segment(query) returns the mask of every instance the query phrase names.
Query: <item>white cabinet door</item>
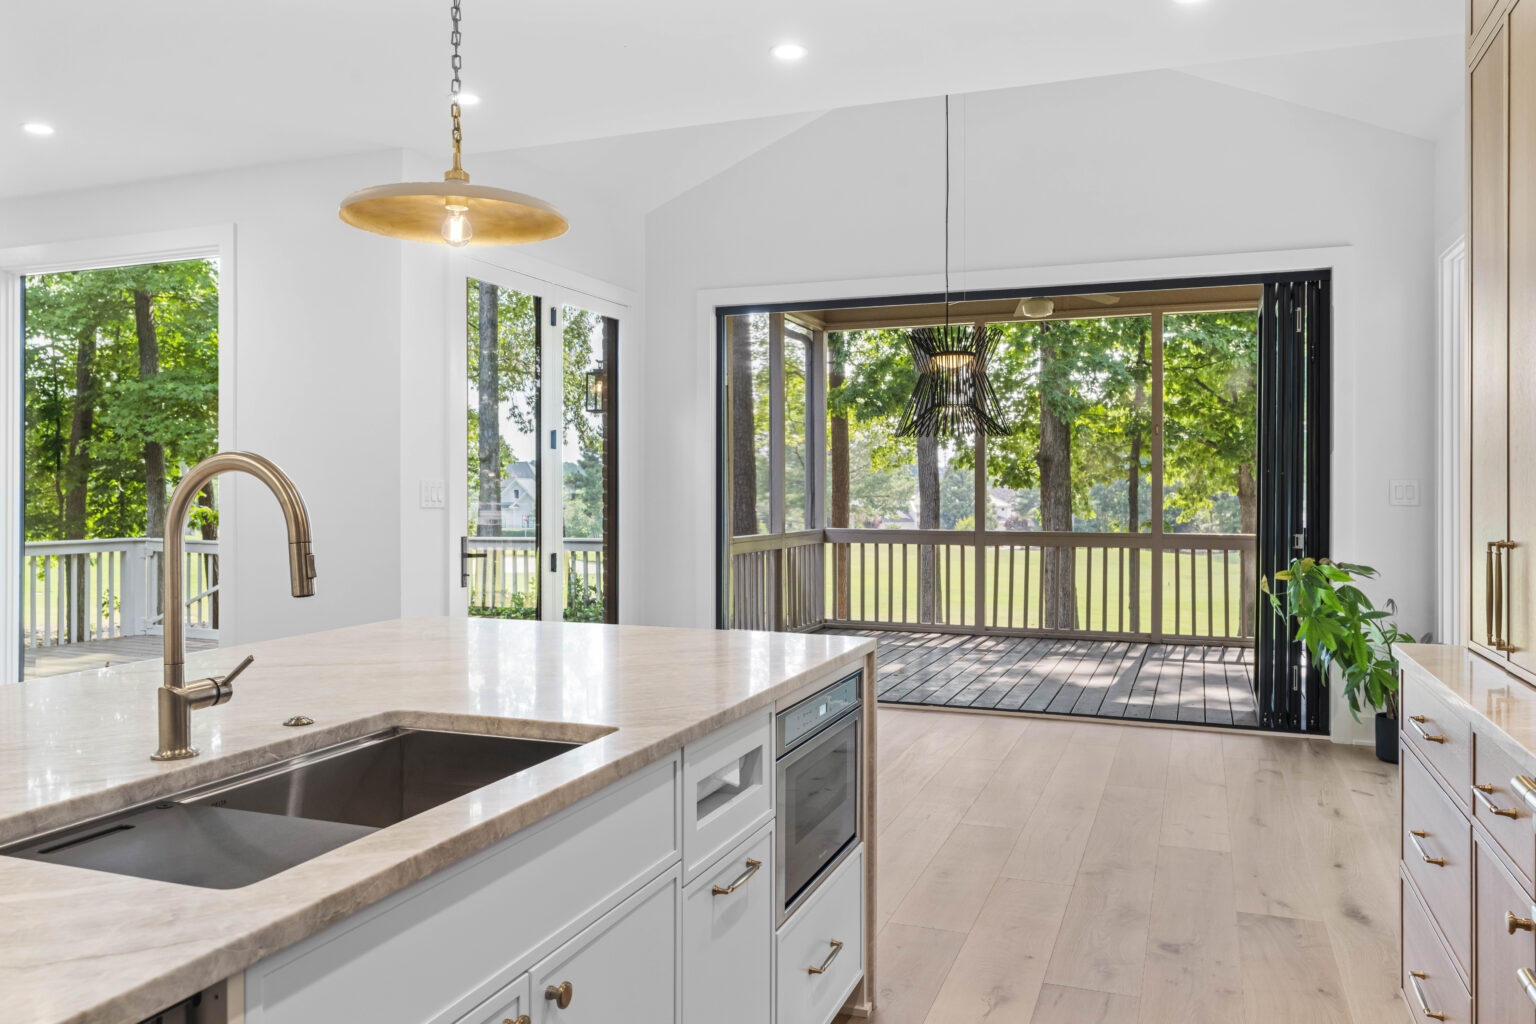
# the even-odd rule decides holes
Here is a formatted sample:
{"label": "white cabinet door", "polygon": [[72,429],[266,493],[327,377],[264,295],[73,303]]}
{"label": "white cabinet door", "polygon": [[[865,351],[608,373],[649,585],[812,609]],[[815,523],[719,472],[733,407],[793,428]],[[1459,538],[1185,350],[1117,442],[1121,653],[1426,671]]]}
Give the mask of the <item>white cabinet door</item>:
{"label": "white cabinet door", "polygon": [[678,1024],[678,979],[680,872],[676,866],[604,916],[537,965],[532,972],[533,1024]]}
{"label": "white cabinet door", "polygon": [[530,1010],[531,976],[524,973],[463,1018],[460,1024],[530,1024]]}
{"label": "white cabinet door", "polygon": [[685,889],[683,900],[683,1024],[770,1024],[773,941],[773,825],[759,831]]}

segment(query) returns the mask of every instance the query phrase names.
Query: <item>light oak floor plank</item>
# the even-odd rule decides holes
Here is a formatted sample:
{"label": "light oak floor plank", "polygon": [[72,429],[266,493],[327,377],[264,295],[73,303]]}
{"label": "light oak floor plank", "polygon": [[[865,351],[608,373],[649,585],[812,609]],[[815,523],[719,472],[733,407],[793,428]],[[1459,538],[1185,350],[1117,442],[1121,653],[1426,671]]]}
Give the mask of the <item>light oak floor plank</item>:
{"label": "light oak floor plank", "polygon": [[1411,1019],[1397,992],[1397,773],[1360,748],[1264,735],[1222,735],[1195,728],[1158,730],[1080,718],[1024,719],[910,710],[879,711],[880,726],[901,737],[900,749],[881,744],[880,784],[904,790],[896,816],[880,822],[875,953],[881,962],[875,1024],[1121,1024],[1266,1024],[1289,1021],[1349,1024],[1400,1024]]}

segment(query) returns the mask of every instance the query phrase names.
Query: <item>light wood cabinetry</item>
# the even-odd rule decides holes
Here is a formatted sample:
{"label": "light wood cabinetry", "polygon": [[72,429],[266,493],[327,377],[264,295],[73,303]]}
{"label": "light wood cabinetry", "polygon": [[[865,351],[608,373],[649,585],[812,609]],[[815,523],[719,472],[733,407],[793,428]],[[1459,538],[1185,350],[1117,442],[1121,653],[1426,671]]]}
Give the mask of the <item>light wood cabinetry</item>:
{"label": "light wood cabinetry", "polygon": [[1502,657],[1499,638],[1504,595],[1501,561],[1509,534],[1508,249],[1508,94],[1507,90],[1508,38],[1501,25],[1494,42],[1480,52],[1469,72],[1470,220],[1470,338],[1468,358],[1469,404],[1470,549],[1471,641]]}
{"label": "light wood cabinetry", "polygon": [[1512,874],[1506,870],[1488,844],[1479,837],[1477,843],[1475,913],[1477,921],[1477,963],[1475,975],[1478,1020],[1503,1024],[1536,1024],[1536,1008],[1522,985],[1520,971],[1536,970],[1536,935],[1530,896]]}

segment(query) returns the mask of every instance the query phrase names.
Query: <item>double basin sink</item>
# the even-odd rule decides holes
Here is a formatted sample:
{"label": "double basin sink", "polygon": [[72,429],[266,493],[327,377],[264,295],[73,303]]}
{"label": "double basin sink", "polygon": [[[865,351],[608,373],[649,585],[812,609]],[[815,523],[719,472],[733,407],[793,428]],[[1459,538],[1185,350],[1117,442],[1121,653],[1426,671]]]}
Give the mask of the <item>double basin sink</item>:
{"label": "double basin sink", "polygon": [[5,847],[3,855],[213,889],[231,889],[251,884],[458,797],[525,770],[579,745],[567,742],[396,727],[290,759]]}

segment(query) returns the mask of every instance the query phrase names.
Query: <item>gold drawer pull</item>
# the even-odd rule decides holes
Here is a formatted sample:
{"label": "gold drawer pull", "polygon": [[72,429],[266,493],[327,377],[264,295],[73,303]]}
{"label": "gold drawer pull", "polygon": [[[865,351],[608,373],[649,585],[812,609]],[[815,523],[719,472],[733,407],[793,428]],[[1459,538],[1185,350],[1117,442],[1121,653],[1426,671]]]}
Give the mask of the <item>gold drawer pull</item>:
{"label": "gold drawer pull", "polygon": [[1517,978],[1521,984],[1528,998],[1532,1003],[1536,1003],[1536,974],[1529,969],[1523,968],[1517,970]]}
{"label": "gold drawer pull", "polygon": [[761,861],[749,859],[746,862],[746,870],[728,885],[724,887],[717,885],[712,885],[712,894],[716,896],[729,895],[734,893],[757,873],[761,866]]}
{"label": "gold drawer pull", "polygon": [[516,1018],[515,1020],[511,1018],[504,1018],[502,1024],[532,1024],[531,1019],[528,1015],[524,1014]]}
{"label": "gold drawer pull", "polygon": [[571,982],[563,981],[557,986],[553,985],[547,986],[545,993],[546,1001],[553,1001],[558,1009],[568,1008],[573,998],[573,987]]}
{"label": "gold drawer pull", "polygon": [[1513,912],[1507,912],[1506,922],[1508,934],[1514,935],[1517,930],[1532,931],[1536,931],[1536,921],[1517,917]]}
{"label": "gold drawer pull", "polygon": [[830,966],[837,957],[843,948],[844,943],[837,940],[829,940],[832,948],[831,951],[823,962],[819,967],[811,967],[807,968],[808,974],[813,975],[819,975],[825,973]]}
{"label": "gold drawer pull", "polygon": [[1432,1011],[1428,1007],[1426,999],[1419,981],[1428,977],[1424,972],[1412,971],[1410,975],[1410,981],[1421,1012],[1427,1018],[1440,1021],[1448,1020],[1446,1014]]}
{"label": "gold drawer pull", "polygon": [[1424,741],[1438,743],[1445,743],[1446,739],[1444,735],[1433,735],[1427,732],[1423,727],[1422,723],[1426,723],[1427,717],[1420,715],[1410,716],[1410,724]]}
{"label": "gold drawer pull", "polygon": [[1514,777],[1509,781],[1512,789],[1531,809],[1536,810],[1536,779],[1523,775]]}
{"label": "gold drawer pull", "polygon": [[1513,809],[1505,809],[1497,807],[1492,801],[1489,795],[1495,791],[1495,787],[1491,784],[1473,784],[1472,789],[1479,802],[1490,812],[1494,815],[1513,819],[1519,817],[1519,812]]}
{"label": "gold drawer pull", "polygon": [[1436,866],[1445,866],[1447,862],[1444,858],[1436,858],[1429,856],[1420,842],[1421,838],[1427,838],[1428,833],[1424,831],[1410,830],[1410,841],[1424,862]]}

